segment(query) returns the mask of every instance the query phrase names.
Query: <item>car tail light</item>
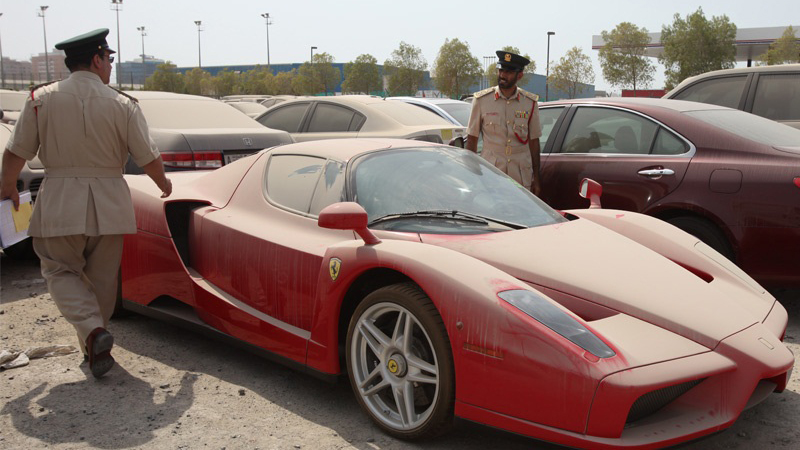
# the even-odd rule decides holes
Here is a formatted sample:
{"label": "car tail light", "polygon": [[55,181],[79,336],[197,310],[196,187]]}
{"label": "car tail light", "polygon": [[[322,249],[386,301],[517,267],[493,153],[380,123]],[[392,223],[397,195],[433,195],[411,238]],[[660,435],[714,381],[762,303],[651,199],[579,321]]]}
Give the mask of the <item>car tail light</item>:
{"label": "car tail light", "polygon": [[794,177],[794,183],[799,189],[800,187],[800,177],[796,177],[795,179]]}
{"label": "car tail light", "polygon": [[171,168],[188,169],[215,169],[222,166],[222,152],[216,151],[208,151],[204,152],[166,152],[162,153],[165,167]]}
{"label": "car tail light", "polygon": [[209,151],[205,152],[194,152],[195,167],[198,169],[212,169],[221,168],[223,160],[222,152],[216,151]]}

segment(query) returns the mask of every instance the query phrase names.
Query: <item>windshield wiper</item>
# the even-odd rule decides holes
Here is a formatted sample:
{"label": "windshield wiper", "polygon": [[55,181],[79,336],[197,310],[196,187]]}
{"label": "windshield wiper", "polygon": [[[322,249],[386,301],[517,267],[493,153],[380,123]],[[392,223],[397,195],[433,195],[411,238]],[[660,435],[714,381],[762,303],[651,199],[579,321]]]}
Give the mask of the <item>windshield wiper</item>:
{"label": "windshield wiper", "polygon": [[451,218],[486,225],[493,223],[502,225],[514,229],[520,229],[527,228],[526,226],[493,218],[470,213],[463,212],[455,210],[423,210],[414,212],[390,214],[379,217],[370,222],[367,226],[371,226],[386,221],[409,217],[426,217]]}

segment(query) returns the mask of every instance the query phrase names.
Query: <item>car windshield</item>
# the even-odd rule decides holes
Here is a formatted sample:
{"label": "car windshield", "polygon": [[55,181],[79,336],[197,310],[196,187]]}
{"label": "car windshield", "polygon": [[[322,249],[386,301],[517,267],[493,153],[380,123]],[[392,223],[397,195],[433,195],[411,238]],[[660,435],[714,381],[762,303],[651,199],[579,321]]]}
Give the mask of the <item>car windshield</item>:
{"label": "car windshield", "polygon": [[800,130],[791,127],[759,116],[736,110],[718,109],[720,110],[703,110],[686,112],[686,114],[750,140],[776,147],[794,147],[800,154]]}
{"label": "car windshield", "polygon": [[139,99],[139,103],[150,128],[179,129],[224,128],[264,128],[261,124],[223,102],[215,100],[193,99]]}
{"label": "car windshield", "polygon": [[471,112],[471,104],[463,102],[457,103],[442,103],[436,104],[452,116],[463,126],[467,126],[469,121],[469,117]]}
{"label": "car windshield", "polygon": [[552,224],[564,221],[563,217],[513,180],[472,152],[450,147],[426,147],[386,150],[367,154],[355,161],[352,167],[350,184],[355,200],[367,210],[371,227],[399,231],[437,233],[481,233]]}

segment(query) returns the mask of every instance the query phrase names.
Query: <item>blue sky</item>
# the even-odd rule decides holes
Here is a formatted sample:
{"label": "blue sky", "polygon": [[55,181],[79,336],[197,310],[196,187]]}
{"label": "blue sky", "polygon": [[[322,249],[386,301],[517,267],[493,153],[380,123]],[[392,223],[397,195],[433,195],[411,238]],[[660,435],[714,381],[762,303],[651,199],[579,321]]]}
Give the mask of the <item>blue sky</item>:
{"label": "blue sky", "polygon": [[[120,42],[118,47],[116,17],[109,0],[0,0],[0,36],[3,56],[24,60],[44,51],[42,18],[37,15],[41,5],[49,5],[45,17],[48,47],[52,49],[55,43],[97,28],[110,28],[109,44],[120,51],[123,61],[131,60],[141,54],[141,35],[136,27],[145,26],[147,35],[143,40],[146,53],[184,67],[198,64],[198,32],[194,20],[202,21],[201,46],[203,66],[267,63],[266,23],[260,14],[269,13],[273,22],[269,27],[270,59],[273,64],[307,61],[313,46],[334,56],[336,62],[350,62],[363,53],[373,54],[381,64],[402,41],[421,48],[430,68],[446,38],[457,38],[468,43],[473,54],[481,61],[502,46],[513,45],[532,56],[537,65],[537,73],[545,74],[548,30],[556,32],[550,41],[550,59],[557,62],[573,45],[581,48],[594,62],[597,89],[612,89],[603,79],[596,52],[590,49],[592,36],[613,28],[620,22],[629,21],[652,32],[660,32],[663,25],[672,23],[675,12],[684,17],[702,5],[706,17],[725,14],[740,28],[788,26],[800,24],[800,3],[796,0],[776,0],[766,3],[722,1],[689,1],[677,0],[666,2],[573,0],[568,2],[501,2],[505,10],[486,0],[434,1],[405,0],[401,1],[362,0],[260,2],[241,0],[210,1],[198,0],[124,0],[119,16]],[[663,84],[663,67],[657,66],[656,88]]]}

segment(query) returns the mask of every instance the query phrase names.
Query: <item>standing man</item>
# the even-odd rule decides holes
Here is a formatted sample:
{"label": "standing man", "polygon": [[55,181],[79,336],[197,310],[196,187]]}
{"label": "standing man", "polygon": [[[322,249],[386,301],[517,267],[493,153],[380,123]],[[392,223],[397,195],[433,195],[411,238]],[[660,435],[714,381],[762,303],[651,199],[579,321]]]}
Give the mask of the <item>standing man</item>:
{"label": "standing man", "polygon": [[542,133],[539,119],[538,96],[518,88],[516,84],[522,78],[524,68],[530,61],[526,58],[509,52],[497,51],[498,61],[498,85],[478,92],[474,95],[473,105],[468,125],[467,149],[477,152],[478,136],[483,133],[483,148],[480,156],[510,176],[520,184],[538,196],[541,190],[540,177],[540,151],[539,138]]}
{"label": "standing man", "polygon": [[62,42],[54,46],[67,54],[65,62],[71,73],[68,79],[33,88],[21,112],[3,157],[0,199],[10,198],[17,208],[19,201],[16,180],[25,162],[38,155],[45,168],[45,178],[39,191],[29,229],[50,294],[64,317],[73,325],[93,376],[99,378],[114,366],[114,359],[110,354],[114,338],[106,329],[116,301],[117,278],[122,254],[123,235],[136,232],[133,206],[128,187],[122,175],[129,154],[162,191],[162,197],[170,196],[172,183],[166,178],[160,153],[150,138],[148,127],[135,99],[108,87],[114,53],[105,42],[109,29],[100,29]]}

